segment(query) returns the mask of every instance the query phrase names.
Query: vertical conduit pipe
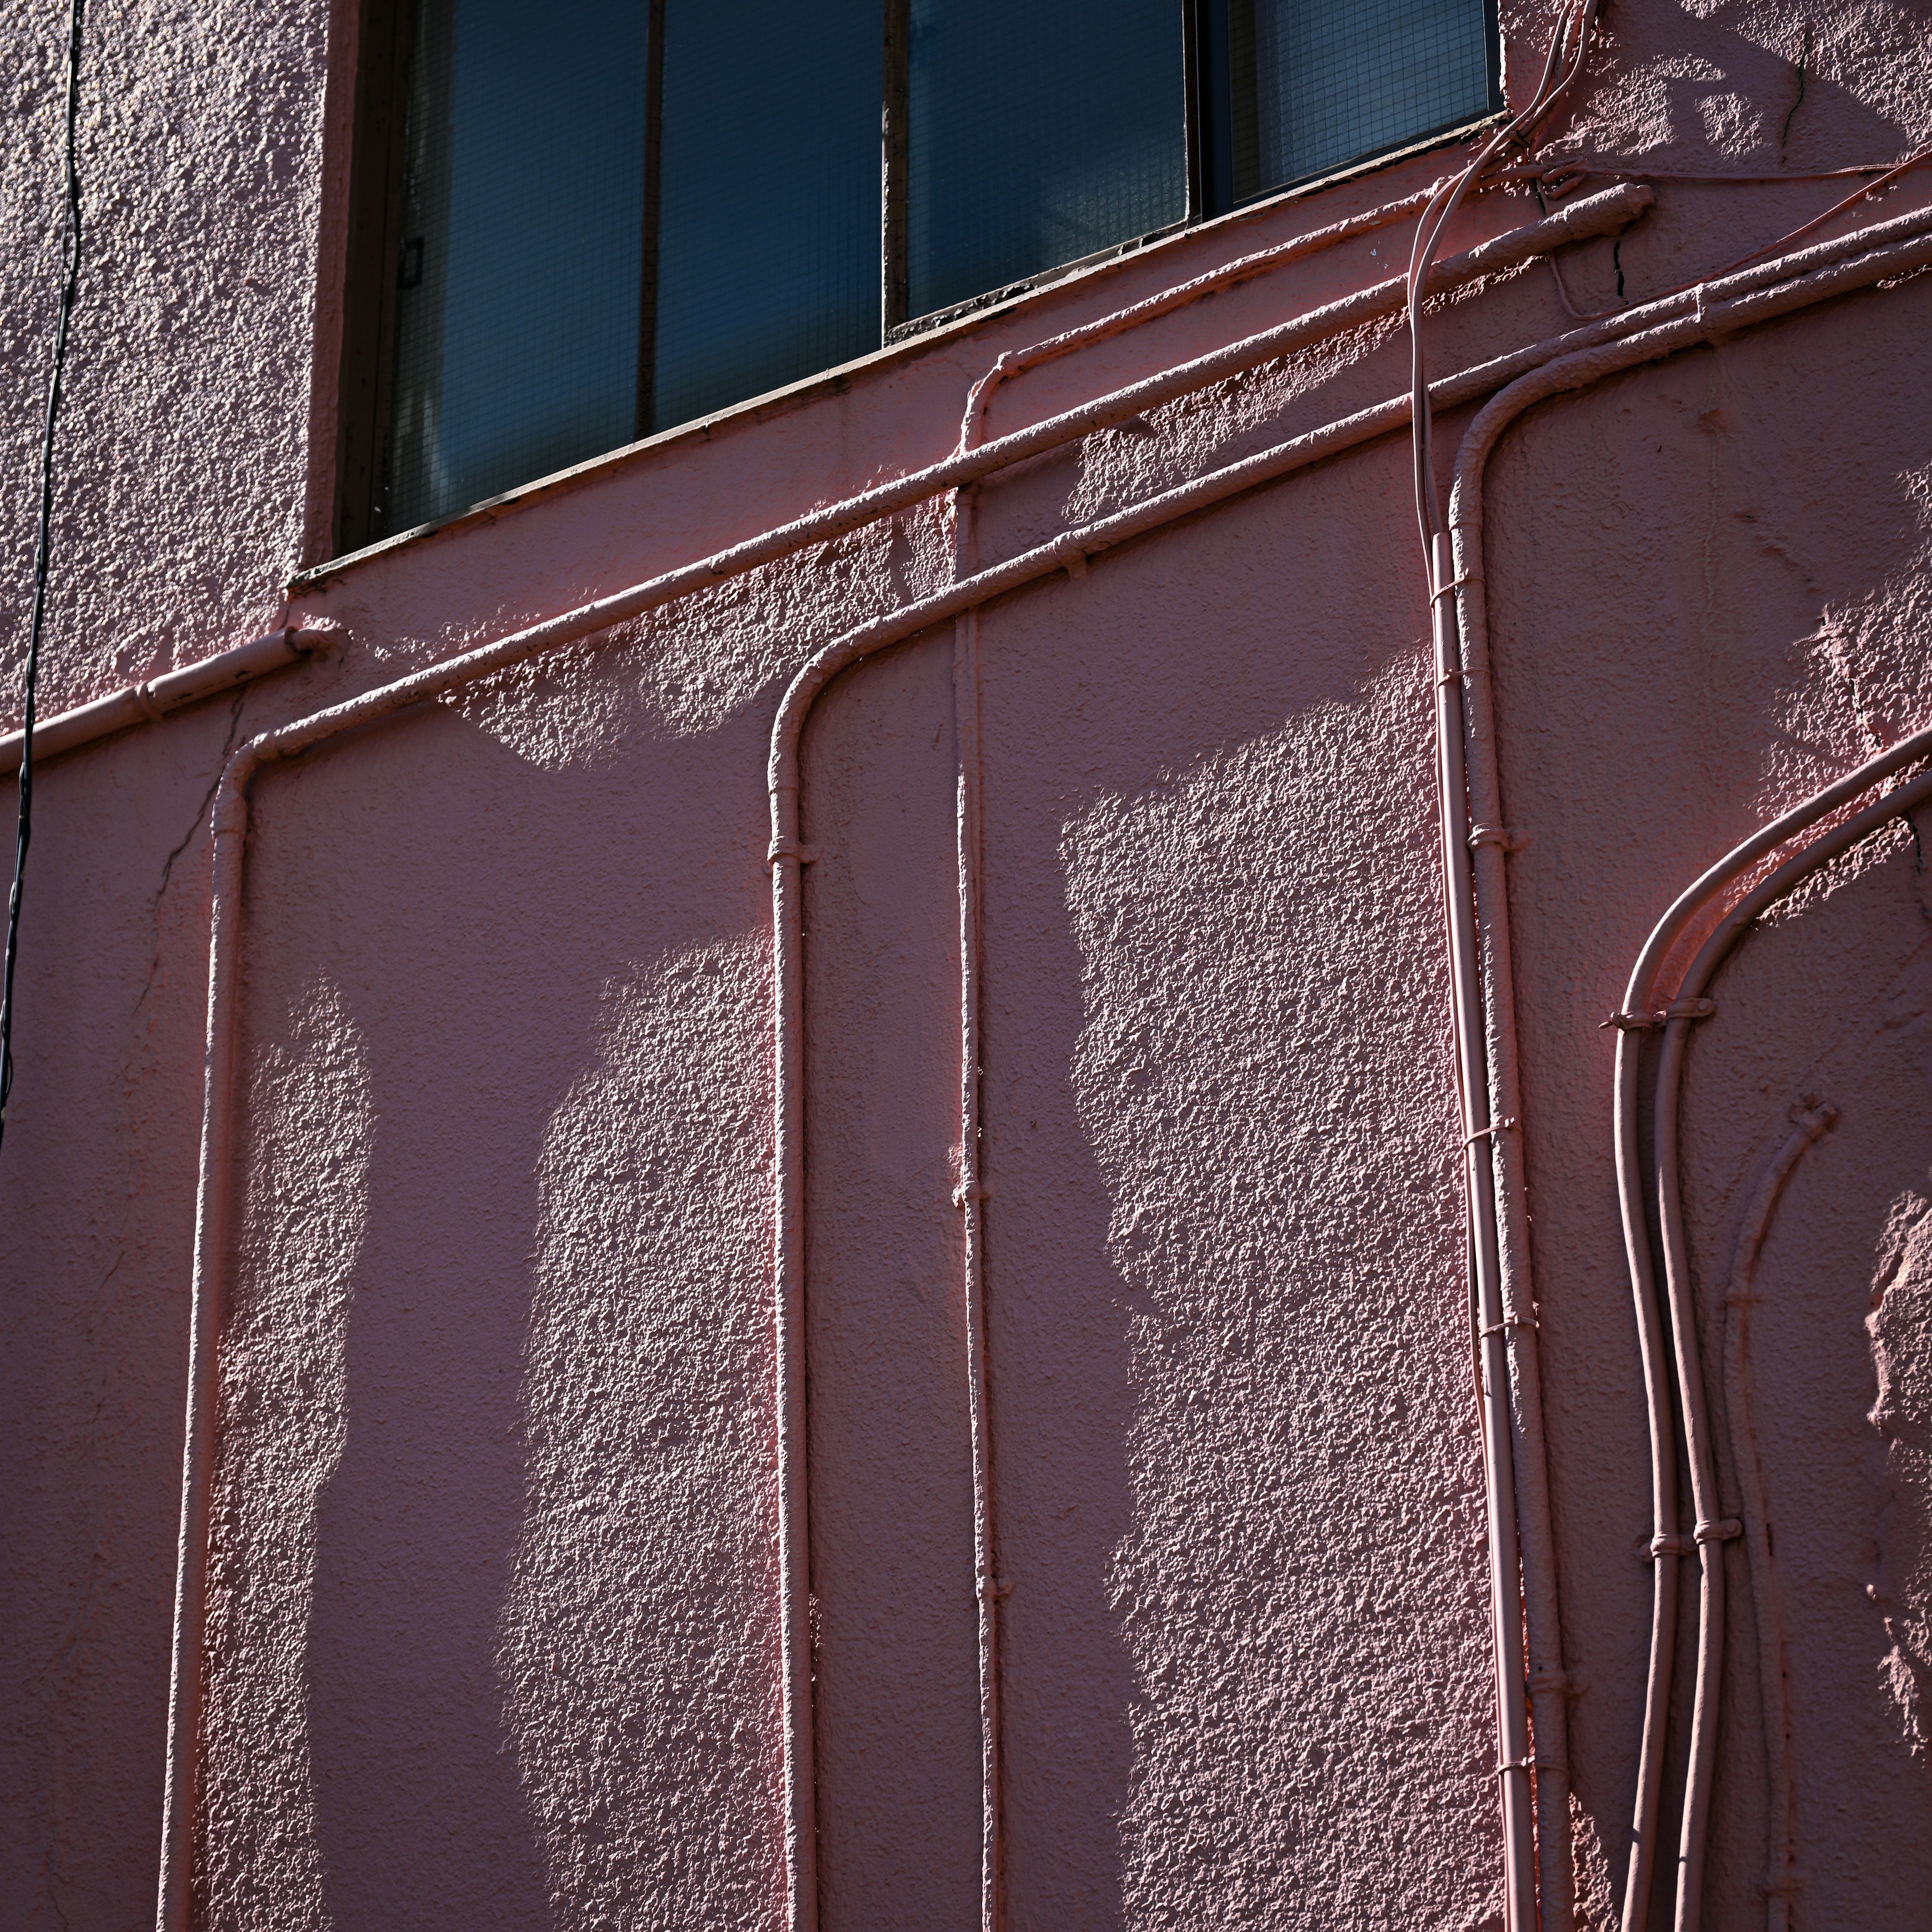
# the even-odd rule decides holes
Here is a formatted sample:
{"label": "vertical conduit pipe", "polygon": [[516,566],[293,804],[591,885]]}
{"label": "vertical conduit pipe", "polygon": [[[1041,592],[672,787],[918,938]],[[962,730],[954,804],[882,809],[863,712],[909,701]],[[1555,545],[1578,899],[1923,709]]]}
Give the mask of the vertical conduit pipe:
{"label": "vertical conduit pipe", "polygon": [[[818,1899],[811,1589],[805,1318],[806,1140],[804,1109],[802,948],[796,941],[775,954],[773,974],[775,1396],[777,1414],[778,1533],[785,1864],[788,1932],[816,1932]],[[774,933],[801,933],[804,852],[799,841],[799,800],[795,771],[780,810],[778,792],[772,792],[772,836],[769,850]]]}
{"label": "vertical conduit pipe", "polygon": [[[1520,1111],[1495,1109],[1488,1081],[1498,988],[1484,985],[1485,946],[1471,868],[1471,849],[1505,837],[1498,822],[1485,826],[1468,788],[1469,681],[1461,656],[1452,544],[1442,527],[1432,454],[1432,414],[1421,326],[1432,265],[1448,221],[1498,154],[1512,142],[1526,147],[1580,75],[1592,36],[1598,0],[1578,0],[1559,16],[1541,78],[1528,104],[1485,142],[1461,175],[1432,193],[1418,222],[1412,251],[1406,303],[1412,352],[1412,436],[1418,518],[1427,566],[1436,651],[1438,764],[1460,760],[1460,784],[1445,788],[1441,809],[1456,1039],[1467,1151],[1484,1142],[1484,1158],[1466,1174],[1480,1342],[1482,1417],[1485,1439],[1506,1445],[1512,1508],[1527,1506],[1527,1542],[1518,1514],[1507,1542],[1492,1536],[1490,1554],[1494,1603],[1504,1854],[1504,1906],[1512,1932],[1570,1931],[1574,1894],[1559,1693],[1565,1686],[1560,1666],[1535,1672],[1546,1714],[1553,1701],[1558,1712],[1556,1748],[1530,1756],[1523,1649],[1526,1591],[1536,1594],[1538,1624],[1555,1628],[1556,1597],[1538,1384],[1510,1371],[1522,1356],[1510,1337],[1534,1329],[1525,1252],[1516,1257],[1524,1306],[1516,1308],[1505,1281],[1495,1188],[1502,1155],[1496,1142],[1520,1136]],[[1525,1431],[1521,1412],[1526,1393],[1538,1396],[1532,1430]],[[1492,1449],[1485,1462],[1492,1488],[1502,1458]]]}
{"label": "vertical conduit pipe", "polygon": [[1694,1515],[1691,1540],[1699,1563],[1699,1622],[1689,1760],[1681,1820],[1675,1915],[1676,1932],[1694,1932],[1700,1915],[1710,1788],[1714,1761],[1726,1622],[1726,1578],[1722,1543],[1740,1526],[1723,1520],[1718,1503],[1712,1426],[1677,1191],[1663,1182],[1678,1169],[1677,1097],[1690,1026],[1706,1015],[1700,1003],[1680,997],[1667,1007],[1653,1120],[1655,1191],[1664,1257],[1664,1287]]}
{"label": "vertical conduit pipe", "polygon": [[[1525,1136],[1513,1132],[1495,1136],[1494,1162],[1500,1220],[1500,1294],[1508,1354],[1511,1447],[1517,1491],[1538,1822],[1540,1903],[1544,1932],[1568,1932],[1574,1919],[1574,1880],[1570,1840],[1567,1702],[1574,1688],[1565,1666],[1540,1376],[1540,1330],[1528,1222]],[[1508,918],[1506,855],[1514,848],[1502,794],[1482,574],[1451,510],[1451,577],[1460,580],[1456,614],[1462,642],[1463,698],[1476,916],[1484,993],[1483,1017],[1495,1117],[1520,1123],[1525,1120]]]}
{"label": "vertical conduit pipe", "polygon": [[1510,1932],[1533,1932],[1536,1924],[1532,1798],[1526,1694],[1516,1497],[1509,1420],[1509,1326],[1501,1293],[1493,1144],[1517,1123],[1491,1114],[1474,917],[1460,655],[1453,613],[1449,542],[1438,535],[1432,549],[1438,802],[1466,1192],[1474,1255],[1480,1372],[1481,1415],[1490,1561],[1491,1634],[1497,1684],[1498,1750],[1506,1852],[1506,1908]]}
{"label": "vertical conduit pipe", "polygon": [[1789,1932],[1791,1898],[1795,1891],[1795,1753],[1786,1622],[1772,1547],[1771,1518],[1754,1419],[1750,1367],[1750,1311],[1762,1298],[1756,1292],[1757,1267],[1774,1210],[1797,1162],[1837,1121],[1837,1110],[1824,1106],[1798,1114],[1792,1132],[1765,1170],[1746,1209],[1723,1304],[1726,1433],[1736,1478],[1757,1628],[1761,1722],[1767,1785],[1767,1860],[1762,1881],[1766,1905],[1766,1932]]}
{"label": "vertical conduit pipe", "polygon": [[231,1141],[238,1028],[236,1007],[251,746],[237,754],[223,772],[212,815],[214,863],[208,957],[208,1006],[205,1040],[204,1093],[191,1289],[190,1348],[164,1788],[163,1833],[157,1910],[158,1932],[188,1932],[191,1924],[200,1741],[205,1690],[200,1646],[206,1620],[220,1330],[225,1300],[226,1244],[232,1167]]}
{"label": "vertical conduit pipe", "polygon": [[[1480,587],[1484,572],[1482,484],[1489,459],[1504,429],[1534,404],[1713,339],[1932,263],[1932,248],[1922,233],[1928,212],[1924,211],[1696,290],[1694,313],[1556,360],[1513,382],[1480,410],[1459,449],[1449,512],[1457,606],[1472,678],[1486,683],[1489,669],[1486,619]],[[1620,1160],[1620,1191],[1646,1377],[1653,1450],[1654,1552],[1658,1565],[1654,1596],[1651,1668],[1624,1914],[1624,1932],[1641,1932],[1646,1917],[1674,1642],[1676,1558],[1683,1552],[1676,1522],[1673,1430],[1641,1195],[1634,1190],[1634,1166]],[[1617,1108],[1619,1150],[1636,1136],[1636,1054],[1620,1038]],[[1495,950],[1507,949],[1505,902],[1492,898]],[[1634,975],[1628,1007],[1641,1011],[1648,999],[1648,974],[1642,988]],[[1493,760],[1493,733],[1474,754]]]}
{"label": "vertical conduit pipe", "polygon": [[[1003,1917],[1002,1793],[999,1664],[1000,1605],[1006,1592],[995,1535],[985,1291],[986,1186],[982,1118],[981,770],[979,613],[976,607],[955,620],[952,686],[957,762],[956,813],[960,956],[960,1162],[955,1199],[962,1214],[964,1310],[972,1489],[981,1781],[981,1932],[998,1932]],[[957,492],[953,503],[956,582],[973,574],[977,485]]]}
{"label": "vertical conduit pipe", "polygon": [[1719,1520],[1708,1406],[1696,1348],[1697,1324],[1683,1215],[1677,1133],[1683,1065],[1690,1024],[1710,1013],[1706,994],[1717,970],[1762,912],[1832,859],[1932,796],[1932,770],[1926,770],[1787,859],[1732,908],[1701,947],[1670,1007],[1657,1080],[1654,1167],[1671,1318],[1677,1336],[1682,1400],[1696,1494],[1701,1462],[1706,1488],[1696,1496],[1698,1516],[1694,1532],[1702,1558],[1700,1652],[1692,1718],[1691,1755],[1684,1808],[1676,1917],[1678,1932],[1696,1932],[1701,1918],[1704,1866],[1722,1670],[1724,1604],[1722,1543],[1738,1533],[1738,1524]]}

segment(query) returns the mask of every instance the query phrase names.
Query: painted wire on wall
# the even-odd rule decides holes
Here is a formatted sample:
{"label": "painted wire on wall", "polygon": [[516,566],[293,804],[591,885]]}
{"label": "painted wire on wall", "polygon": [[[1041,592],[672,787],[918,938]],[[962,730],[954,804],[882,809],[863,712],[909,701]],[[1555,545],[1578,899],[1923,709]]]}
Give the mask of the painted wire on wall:
{"label": "painted wire on wall", "polygon": [[24,873],[31,839],[34,738],[38,675],[50,563],[56,439],[71,317],[77,289],[82,244],[82,216],[76,146],[80,72],[85,0],[70,0],[67,61],[64,134],[64,208],[62,240],[62,266],[51,374],[40,453],[40,488],[31,616],[23,682],[22,736],[14,876],[9,899],[4,970],[0,982],[0,1139],[4,1139],[6,1112],[14,1073],[12,1039],[15,976]]}

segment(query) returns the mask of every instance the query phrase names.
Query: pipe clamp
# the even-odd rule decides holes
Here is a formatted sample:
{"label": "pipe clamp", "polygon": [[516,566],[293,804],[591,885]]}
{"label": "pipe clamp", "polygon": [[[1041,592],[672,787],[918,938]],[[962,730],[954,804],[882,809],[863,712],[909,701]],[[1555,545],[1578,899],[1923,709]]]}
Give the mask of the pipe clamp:
{"label": "pipe clamp", "polygon": [[1506,853],[1514,853],[1524,848],[1529,842],[1528,835],[1513,828],[1484,824],[1474,825],[1468,835],[1467,842],[1472,850],[1484,844],[1496,844]]}
{"label": "pipe clamp", "polygon": [[807,844],[791,838],[780,838],[772,840],[766,856],[767,864],[776,864],[783,858],[793,857],[802,866],[815,862],[820,856],[821,848],[815,844]]}

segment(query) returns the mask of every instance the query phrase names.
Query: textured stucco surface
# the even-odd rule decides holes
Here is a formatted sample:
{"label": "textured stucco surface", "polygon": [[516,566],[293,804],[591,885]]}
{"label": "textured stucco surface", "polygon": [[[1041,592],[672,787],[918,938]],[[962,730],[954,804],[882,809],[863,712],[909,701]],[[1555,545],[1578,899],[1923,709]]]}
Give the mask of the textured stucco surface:
{"label": "textured stucco surface", "polygon": [[[838,631],[944,582],[951,536],[941,506],[766,568],[460,698],[343,741],[258,782],[248,881],[232,1294],[224,1343],[200,1902],[209,1928],[773,1926],[779,1922],[778,1723],[771,1467],[770,958],[764,766],[772,712],[792,668]],[[1446,1024],[1420,576],[1404,445],[1381,443],[988,610],[982,622],[991,1378],[1004,1610],[1008,1899],[1012,1928],[1431,1926],[1501,1923],[1477,1456]],[[128,1932],[152,1919],[184,1367],[209,881],[206,802],[226,748],[266,725],[843,496],[950,445],[968,384],[1000,352],[1433,178],[1423,157],[1129,260],[855,371],[842,383],[652,448],[308,587],[295,614],[340,627],[327,659],[50,766],[43,776],[22,971],[20,1082],[0,1159],[10,1317],[0,1924]],[[1608,1036],[1598,1025],[1673,892],[1724,845],[1876,744],[1925,722],[1932,666],[1932,282],[1873,291],[1532,412],[1490,471],[1489,581],[1580,1835],[1588,1922],[1613,1922],[1610,1876],[1628,1827],[1649,1581],[1648,1484],[1633,1326],[1616,1228]],[[978,1808],[972,1557],[956,1180],[958,1078],[955,746],[950,631],[870,662],[829,691],[808,731],[806,836],[823,849],[806,884],[813,1524],[824,1904],[827,1932],[975,1923]],[[1753,1361],[1791,1634],[1804,1924],[1921,1924],[1932,1890],[1932,823],[1898,830],[1840,862],[1745,943],[1697,1039],[1684,1095],[1693,1259],[1708,1316],[1738,1224],[1799,1102],[1840,1117],[1798,1166],[1771,1226]],[[96,8],[83,154],[92,238],[64,440],[56,596],[45,674],[56,707],[254,634],[279,618],[280,585],[322,553],[341,20],[236,1],[196,10]],[[1923,7],[1622,1],[1610,10],[1580,142],[1675,172],[1795,172],[1888,158],[1932,134],[1932,22]],[[1406,345],[1380,326],[1156,411],[988,485],[979,530],[991,560],[1228,457],[1312,427],[1403,384]],[[59,20],[13,6],[0,395],[10,527],[24,532],[52,286]],[[1015,427],[1388,273],[1402,231],[1363,241],[1032,373],[1003,389],[992,430]],[[1562,265],[1579,307],[1636,298],[1769,242],[1826,204],[1833,184],[1660,186],[1637,228]],[[1708,1924],[1755,1927],[1763,1832],[1753,1600],[1737,1558]],[[1556,332],[1565,320],[1545,266],[1448,304],[1431,335],[1443,368]],[[1527,197],[1489,197],[1466,218],[1468,238],[1528,218]],[[1545,22],[1506,9],[1510,76]],[[10,593],[4,666],[17,668],[24,602]]]}

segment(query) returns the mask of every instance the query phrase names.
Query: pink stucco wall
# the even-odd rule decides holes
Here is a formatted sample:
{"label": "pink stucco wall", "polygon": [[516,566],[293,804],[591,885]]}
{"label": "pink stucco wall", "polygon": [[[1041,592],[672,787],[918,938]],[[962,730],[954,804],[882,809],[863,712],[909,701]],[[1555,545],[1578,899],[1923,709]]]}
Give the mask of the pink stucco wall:
{"label": "pink stucco wall", "polygon": [[[224,1341],[201,1908],[208,1927],[768,1927],[780,1906],[764,752],[784,682],[810,651],[946,579],[941,506],[803,554],[268,772],[250,838],[235,1288]],[[1012,1928],[1500,1924],[1480,1496],[1436,866],[1425,628],[1404,441],[1390,439],[1178,527],[986,612],[987,1226]],[[0,1175],[8,1334],[0,1924],[126,1932],[151,1921],[159,1832],[207,939],[208,796],[226,747],[278,723],[938,458],[970,382],[1002,352],[1436,177],[1429,155],[1172,242],[514,504],[282,590],[322,557],[348,8],[154,5],[92,14],[83,149],[92,222],[65,434],[45,704],[57,709],[280,621],[332,620],[328,658],[46,767],[28,880],[19,1072]],[[1932,667],[1932,284],[1874,290],[1534,411],[1492,465],[1490,593],[1587,1923],[1613,1923],[1640,1702],[1649,1534],[1634,1332],[1616,1220],[1600,1021],[1670,897],[1724,846],[1874,746],[1928,720]],[[957,1214],[957,911],[950,631],[836,685],[806,740],[813,1578],[828,1932],[976,1922],[979,1741]],[[1766,1250],[1760,1398],[1792,1623],[1804,1924],[1927,1924],[1932,1893],[1932,824],[1898,830],[1828,874],[1754,936],[1699,1041],[1686,1100],[1691,1237],[1706,1282],[1796,1101],[1840,1124],[1798,1168]],[[1803,171],[1890,158],[1932,134],[1932,16],[1882,0],[1618,0],[1573,124],[1577,145],[1676,172]],[[1395,322],[1157,410],[989,487],[986,559],[1396,392],[1407,348]],[[10,4],[2,475],[9,529],[27,529],[57,212],[58,22]],[[1363,285],[1406,236],[1350,245],[1025,376],[994,405],[995,434]],[[1660,184],[1623,244],[1570,252],[1580,307],[1704,273],[1826,205],[1832,186]],[[1724,1708],[1708,1924],[1761,1922],[1763,1793],[1755,1678],[1734,1665]],[[1434,328],[1444,370],[1564,326],[1547,266],[1498,278]],[[1505,8],[1513,85],[1547,23]],[[1462,240],[1534,214],[1486,197]]]}

